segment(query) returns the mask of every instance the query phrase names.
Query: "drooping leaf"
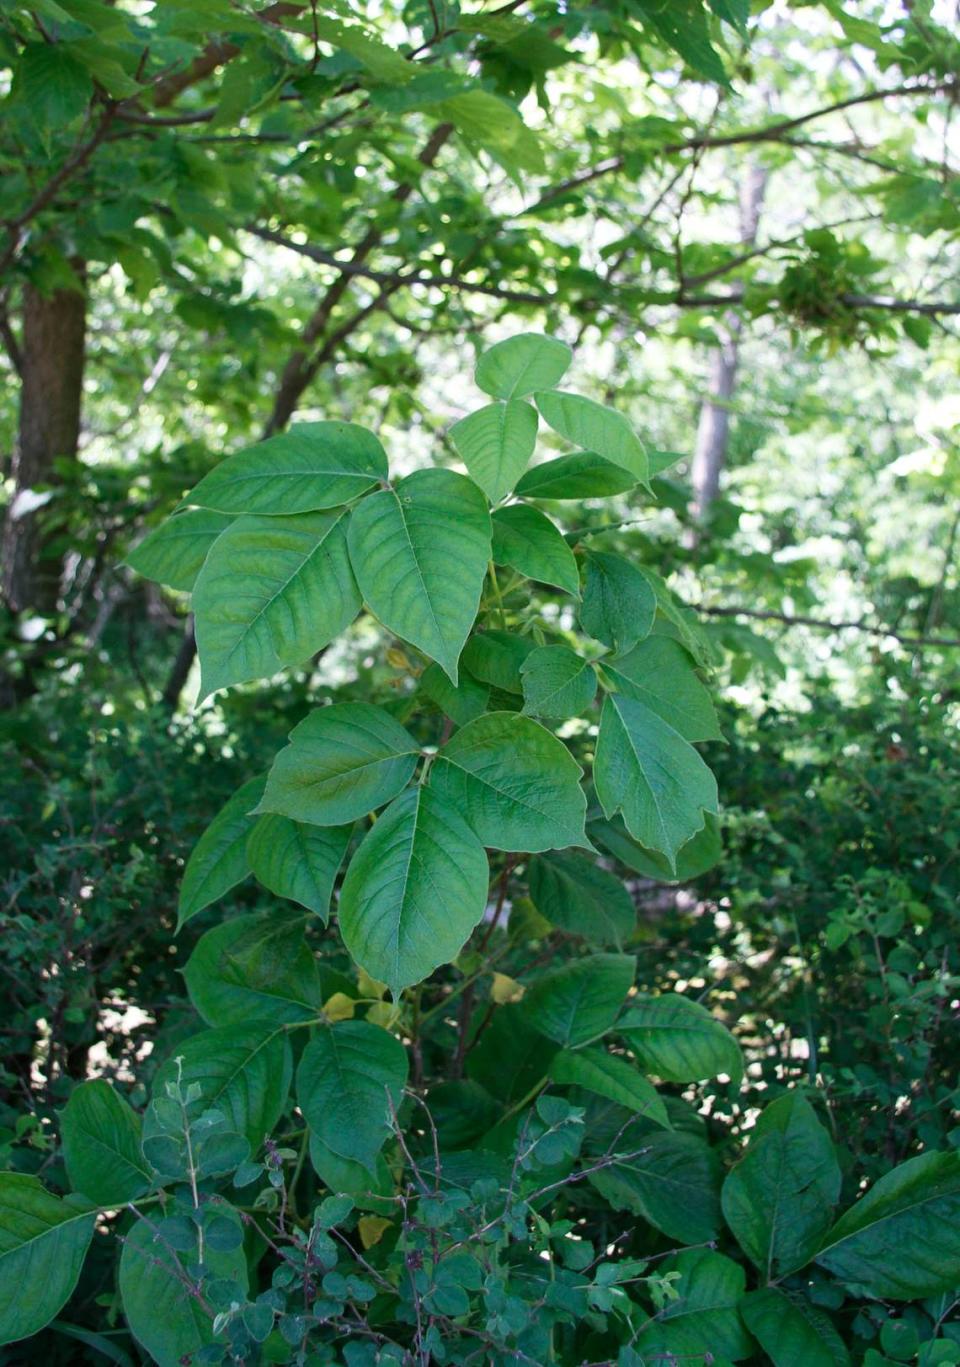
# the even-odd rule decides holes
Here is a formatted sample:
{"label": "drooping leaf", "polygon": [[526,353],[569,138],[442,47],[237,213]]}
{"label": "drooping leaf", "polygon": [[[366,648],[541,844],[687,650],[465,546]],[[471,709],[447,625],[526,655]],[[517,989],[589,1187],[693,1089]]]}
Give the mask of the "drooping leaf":
{"label": "drooping leaf", "polygon": [[448,469],[421,469],[363,501],[351,515],[348,539],[351,561],[365,603],[384,626],[437,661],[456,685],[459,655],[477,614],[491,547],[490,521],[485,498],[474,482]]}
{"label": "drooping leaf", "polygon": [[531,405],[519,400],[487,404],[453,425],[449,432],[449,436],[471,476],[493,503],[499,502],[514,486],[524,471],[536,445],[538,422],[537,413]]}
{"label": "drooping leaf", "polygon": [[588,709],[596,693],[597,679],[593,666],[565,645],[549,645],[535,648],[526,656],[520,668],[524,700],[523,712],[531,715],[552,718],[564,718],[580,715]]}
{"label": "drooping leaf", "polygon": [[838,1332],[826,1314],[808,1301],[801,1293],[777,1287],[748,1292],[740,1303],[740,1311],[745,1324],[775,1367],[849,1367],[849,1354]]}
{"label": "drooping leaf", "polygon": [[311,1130],[333,1154],[362,1164],[372,1175],[376,1172],[376,1159],[391,1129],[391,1110],[398,1110],[407,1078],[407,1054],[398,1040],[386,1031],[366,1021],[347,1021],[321,1028],[306,1046],[297,1070],[296,1087],[298,1104]]}
{"label": "drooping leaf", "polygon": [[735,1083],[741,1079],[743,1066],[739,1045],[724,1025],[699,1003],[676,992],[655,996],[639,994],[631,998],[630,1007],[618,1026],[643,1067],[666,1081],[687,1082],[702,1081],[727,1073]]}
{"label": "drooping leaf", "polygon": [[554,926],[585,938],[590,944],[621,946],[632,934],[636,925],[636,911],[631,896],[621,881],[595,863],[581,855],[569,853],[550,853],[532,858],[528,873],[530,895],[538,911]]}
{"label": "drooping leaf", "polygon": [[628,991],[633,984],[637,964],[632,956],[606,953],[575,960],[543,974],[534,981],[526,993],[523,1003],[526,1014],[536,1030],[565,1047],[574,1048],[601,1037],[614,1025]]}
{"label": "drooping leaf", "polygon": [[139,574],[146,578],[184,592],[192,591],[197,576],[212,546],[221,534],[233,521],[232,516],[197,507],[180,513],[169,518],[142,540],[126,558],[126,563]]}
{"label": "drooping leaf", "polygon": [[700,0],[673,0],[669,6],[663,6],[656,0],[637,0],[645,25],[649,25],[668,46],[678,53],[693,70],[702,76],[723,86],[729,85],[729,78],[719,54],[711,43],[707,18]]}
{"label": "drooping leaf", "polygon": [[476,679],[504,692],[521,694],[522,690],[521,668],[526,659],[535,648],[535,644],[529,637],[495,629],[476,633],[470,637],[463,651],[462,663]]}
{"label": "drooping leaf", "polygon": [[227,513],[276,516],[295,514],[337,507],[355,498],[388,477],[387,456],[375,434],[352,423],[325,421],[293,425],[287,432],[240,451],[222,460],[189,494],[186,502]]}
{"label": "drooping leaf", "polygon": [[466,666],[466,656],[470,645],[469,641],[461,657],[461,665],[458,685],[454,686],[438,665],[432,664],[425,670],[420,679],[420,687],[429,699],[458,725],[463,725],[486,712],[489,701],[489,688],[472,676]]}
{"label": "drooping leaf", "polygon": [[204,696],[231,685],[272,676],[285,667],[303,663],[346,629],[360,611],[361,601],[347,552],[344,509],[280,517],[240,517],[216,540],[198,576],[193,601]]}
{"label": "drooping leaf", "polygon": [[85,1204],[62,1200],[48,1192],[34,1176],[5,1171],[0,1174],[0,1345],[31,1337],[54,1318],[74,1291],[93,1232],[96,1215]]}
{"label": "drooping leaf", "polygon": [[153,1183],[153,1176],[141,1153],[141,1119],[105,1079],[95,1079],[80,1084],[73,1091],[61,1115],[61,1132],[64,1160],[71,1188],[97,1204],[121,1206],[148,1191]]}
{"label": "drooping leaf", "polygon": [[303,916],[271,913],[235,917],[203,934],[183,972],[191,1001],[202,1018],[212,1026],[240,1025],[260,1021],[275,1025],[314,1018],[319,1014],[325,995],[317,962],[303,939]]}
{"label": "drooping leaf", "polygon": [[491,1095],[508,1104],[523,1098],[546,1076],[552,1059],[557,1054],[557,1045],[536,1028],[537,1024],[523,1002],[502,1005],[494,1012],[489,1025],[467,1057],[467,1075],[484,1086]]}
{"label": "drooping leaf", "polygon": [[496,563],[509,566],[533,580],[558,586],[575,595],[579,594],[579,571],[573,553],[557,527],[540,511],[526,504],[515,503],[496,510],[492,518],[493,536],[492,557]]}
{"label": "drooping leaf", "polygon": [[723,1225],[720,1207],[721,1165],[716,1153],[701,1139],[689,1133],[649,1131],[636,1135],[628,1129],[617,1146],[624,1156],[619,1161],[592,1174],[588,1179],[614,1210],[626,1210],[642,1218],[672,1239],[692,1244],[714,1241]]}
{"label": "drooping leaf", "polygon": [[248,837],[247,853],[251,871],[261,884],[276,895],[296,902],[317,914],[326,922],[336,876],[350,840],[353,825],[322,827],[295,821],[273,813],[264,813],[257,820]]}
{"label": "drooping leaf", "polygon": [[430,788],[450,806],[461,813],[484,846],[505,850],[534,851],[584,844],[585,797],[579,785],[581,769],[563,743],[533,720],[515,712],[488,713],[460,729],[439,752],[430,771]]}
{"label": "drooping leaf", "polygon": [[960,1284],[960,1154],[954,1151],[922,1153],[886,1173],[841,1217],[827,1235],[815,1259],[846,1284],[867,1295],[886,1299],[911,1300],[946,1292]]}
{"label": "drooping leaf", "polygon": [[401,795],[376,821],[351,861],[341,892],[339,914],[341,934],[354,960],[374,978],[389,985],[396,998],[403,987],[422,981],[438,966],[455,958],[482,916],[486,903],[489,874],[483,846],[456,810],[431,788],[416,787]]}
{"label": "drooping leaf", "polygon": [[[119,1287],[124,1315],[132,1333],[158,1367],[181,1367],[181,1363],[193,1361],[199,1350],[214,1341],[212,1314],[195,1294],[183,1265],[192,1259],[189,1253],[178,1254],[167,1244],[153,1219],[136,1223],[125,1238],[119,1264]],[[206,1267],[217,1276],[236,1283],[242,1297],[247,1285],[247,1266],[242,1242],[230,1251],[206,1250]]]}
{"label": "drooping leaf", "polygon": [[286,1102],[292,1076],[292,1056],[289,1037],[275,1026],[265,1023],[258,1025],[238,1024],[197,1033],[178,1044],[175,1059],[168,1059],[157,1071],[153,1085],[153,1097],[165,1097],[166,1084],[180,1079],[184,1087],[197,1083],[204,1108],[220,1111],[226,1116],[230,1130],[246,1137],[254,1154],[276,1126]]}
{"label": "drooping leaf", "polygon": [[645,704],[690,743],[722,738],[714,707],[708,692],[695,673],[689,655],[679,643],[665,636],[654,634],[603,668],[616,690]]}
{"label": "drooping leaf", "polygon": [[647,482],[648,464],[643,445],[623,415],[592,400],[575,394],[549,390],[536,393],[535,401],[542,416],[554,431],[585,451],[595,453],[630,472],[638,482]]}
{"label": "drooping leaf", "polygon": [[806,1265],[816,1251],[832,1221],[832,1213],[840,1192],[841,1174],[832,1142],[806,1099],[794,1090],[766,1106],[749,1138],[745,1154],[726,1177],[722,1197],[724,1216],[740,1245],[768,1281],[777,1281]]}
{"label": "drooping leaf", "polygon": [[189,858],[181,885],[178,909],[178,928],[247,877],[250,871],[246,848],[247,838],[256,818],[251,814],[264,793],[265,776],[258,776],[244,784],[228,801],[209,825],[195,846]]}
{"label": "drooping leaf", "polygon": [[675,637],[694,659],[698,666],[707,668],[717,663],[721,657],[699,623],[693,611],[677,599],[661,576],[644,564],[637,567],[652,589],[656,598],[658,615],[655,630]]}
{"label": "drooping leaf", "polygon": [[549,500],[576,500],[592,498],[601,499],[625,492],[637,483],[637,477],[622,467],[591,451],[579,451],[543,463],[527,471],[516,485],[516,493],[522,497]]}
{"label": "drooping leaf", "polygon": [[476,382],[484,392],[498,399],[518,399],[541,390],[552,389],[560,380],[570,365],[572,353],[569,347],[558,339],[535,333],[522,333],[490,346],[479,358],[476,369]]}
{"label": "drooping leaf", "polygon": [[674,872],[678,850],[703,827],[706,812],[716,813],[718,804],[716,779],[695,749],[643,703],[616,695],[608,695],[603,707],[596,751],[594,775],[598,796],[608,819],[621,811],[628,832],[644,846],[663,854]]}
{"label": "drooping leaf", "polygon": [[291,733],[289,742],[274,761],[258,811],[277,813],[296,821],[325,826],[338,826],[350,823],[389,802],[407,785],[416,767],[419,747],[413,737],[383,709],[370,703],[339,703],[311,712]]}
{"label": "drooping leaf", "polygon": [[588,836],[628,868],[641,875],[659,882],[683,883],[696,878],[716,865],[724,855],[718,817],[708,811],[705,815],[705,826],[679,849],[674,868],[663,855],[645,848],[630,836],[619,817],[611,821],[595,820],[588,823]]}
{"label": "drooping leaf", "polygon": [[665,1105],[652,1085],[629,1061],[599,1048],[576,1050],[564,1050],[555,1056],[550,1067],[550,1076],[555,1083],[580,1087],[630,1110],[666,1128],[671,1128]]}
{"label": "drooping leaf", "polygon": [[676,1299],[671,1298],[659,1312],[645,1322],[636,1340],[637,1349],[646,1359],[683,1361],[701,1358],[736,1362],[751,1355],[753,1346],[741,1320],[738,1308],[745,1291],[745,1275],[743,1267],[721,1254],[707,1249],[685,1249],[661,1268],[663,1273],[675,1272],[680,1274],[674,1285]]}
{"label": "drooping leaf", "polygon": [[637,567],[620,555],[591,551],[587,557],[583,599],[579,613],[580,622],[585,632],[613,648],[619,654],[629,651],[651,631],[656,611],[656,600],[651,588]]}

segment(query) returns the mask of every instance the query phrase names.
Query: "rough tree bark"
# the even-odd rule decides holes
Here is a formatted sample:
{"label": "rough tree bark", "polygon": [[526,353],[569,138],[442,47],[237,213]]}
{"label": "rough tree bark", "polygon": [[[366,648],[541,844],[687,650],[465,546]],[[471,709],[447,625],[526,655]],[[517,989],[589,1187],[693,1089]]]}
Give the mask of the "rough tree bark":
{"label": "rough tree bark", "polygon": [[12,465],[14,494],[3,529],[0,557],[3,600],[12,612],[31,611],[48,616],[56,610],[63,559],[50,551],[51,535],[43,533],[44,508],[35,506],[32,492],[40,486],[56,484],[55,462],[60,458],[76,458],[79,438],[86,331],[86,293],[62,288],[46,296],[28,284],[24,287],[20,346],[21,376],[18,438]]}
{"label": "rough tree bark", "polygon": [[[735,389],[743,321],[741,314],[730,311],[721,323],[721,344],[714,354],[711,364],[706,398],[701,408],[691,474],[694,516],[699,523],[703,524],[711,504],[718,494],[721,475],[725,463],[729,437],[730,405]],[[740,193],[740,232],[742,246],[749,248],[755,244],[768,174],[765,168],[755,165],[748,168]]]}

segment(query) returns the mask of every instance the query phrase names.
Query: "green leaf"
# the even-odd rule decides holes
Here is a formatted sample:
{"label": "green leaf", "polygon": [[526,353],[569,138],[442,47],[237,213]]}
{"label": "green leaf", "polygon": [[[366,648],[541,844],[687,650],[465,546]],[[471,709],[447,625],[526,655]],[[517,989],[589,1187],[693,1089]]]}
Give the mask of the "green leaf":
{"label": "green leaf", "polygon": [[205,696],[230,685],[273,676],[286,666],[300,665],[346,629],[360,611],[361,601],[347,554],[345,509],[283,517],[241,517],[216,540],[197,579],[193,602],[202,678],[201,694]]}
{"label": "green leaf", "polygon": [[[184,1263],[190,1261],[189,1255],[177,1255],[166,1243],[152,1218],[135,1223],[125,1238],[119,1264],[119,1287],[124,1316],[134,1337],[158,1367],[180,1367],[185,1362],[193,1362],[199,1350],[214,1341],[211,1315],[196,1295],[190,1278],[184,1272]],[[230,1251],[206,1250],[206,1268],[216,1276],[238,1283],[241,1292],[247,1287],[247,1268],[243,1244]]]}
{"label": "green leaf", "polygon": [[630,1143],[630,1156],[591,1174],[588,1180],[615,1210],[626,1210],[640,1217],[672,1239],[691,1244],[709,1242],[718,1237],[722,1224],[720,1205],[721,1164],[713,1150],[696,1136],[681,1132],[645,1132],[636,1138],[629,1131],[620,1144]]}
{"label": "green leaf", "polygon": [[275,1025],[316,1018],[325,997],[318,965],[303,938],[304,919],[298,915],[270,913],[235,917],[203,934],[183,972],[192,1004],[207,1023],[215,1027],[261,1021]]}
{"label": "green leaf", "polygon": [[628,1061],[598,1048],[576,1051],[564,1050],[555,1056],[550,1067],[550,1077],[556,1084],[577,1086],[622,1106],[667,1129],[671,1128],[666,1109],[652,1084]]}
{"label": "green leaf", "polygon": [[220,535],[233,521],[232,516],[199,508],[181,512],[169,518],[147,536],[126,558],[126,564],[143,577],[187,593],[192,590],[197,576],[211,548]]}
{"label": "green leaf", "polygon": [[544,1079],[548,1072],[551,1061],[557,1052],[557,1045],[538,1030],[524,1002],[504,1005],[496,1009],[487,1028],[467,1056],[466,1070],[469,1077],[483,1086],[491,1095],[508,1104],[522,1099]]}
{"label": "green leaf", "polygon": [[345,945],[356,962],[374,978],[389,985],[396,999],[403,987],[422,981],[438,966],[455,958],[484,913],[489,875],[484,847],[455,810],[429,789],[417,787],[401,795],[376,821],[351,861],[341,892],[338,920]]}
{"label": "green leaf", "polygon": [[673,873],[679,849],[704,826],[705,812],[717,812],[717,786],[713,775],[695,749],[642,702],[610,694],[603,703],[594,769],[597,792],[606,817],[622,812],[627,831],[644,846],[664,854]]}
{"label": "green leaf", "polygon": [[718,661],[715,649],[701,627],[692,610],[678,600],[661,577],[654,570],[639,564],[637,567],[654,592],[657,603],[658,620],[655,629],[662,634],[674,636],[701,667],[709,667]]}
{"label": "green leaf", "polygon": [[187,864],[181,886],[178,908],[178,929],[248,876],[250,869],[247,857],[246,842],[255,819],[251,814],[264,791],[265,776],[258,776],[244,784],[228,801],[206,829],[193,849]]}
{"label": "green leaf", "polygon": [[456,685],[458,657],[477,614],[490,553],[491,531],[486,501],[479,488],[467,478],[449,470],[429,469],[415,471],[391,488],[372,495],[353,511],[348,538],[351,561],[365,603],[382,624],[438,662]]}
{"label": "green leaf", "polygon": [[577,1047],[600,1037],[612,1028],[634,979],[636,963],[632,956],[613,954],[596,954],[561,965],[537,978],[529,988],[523,1000],[526,1015],[538,1031],[565,1047]]}
{"label": "green leaf", "polygon": [[271,813],[264,813],[256,822],[248,837],[247,854],[251,870],[260,883],[277,896],[289,899],[316,913],[326,923],[336,876],[350,840],[353,825],[320,827],[299,822]]}
{"label": "green leaf", "polygon": [[597,677],[593,666],[565,645],[548,645],[533,649],[520,666],[524,700],[523,713],[550,718],[565,718],[582,714],[590,707],[596,693]]}
{"label": "green leaf", "polygon": [[461,813],[484,846],[513,851],[536,851],[584,844],[585,797],[578,783],[582,770],[562,742],[533,720],[517,713],[499,712],[487,714],[461,728],[437,754],[429,775],[430,787],[441,799]]}
{"label": "green leaf", "polygon": [[655,881],[682,883],[696,878],[716,865],[724,855],[718,816],[708,812],[702,829],[680,848],[673,867],[663,855],[642,846],[629,835],[619,817],[611,821],[595,820],[588,824],[588,835],[629,869]]}
{"label": "green leaf", "polygon": [[472,477],[495,504],[511,491],[524,470],[535,448],[538,425],[537,413],[530,404],[517,400],[488,404],[454,424],[449,431],[449,436]]}
{"label": "green leaf", "polygon": [[927,1152],[906,1161],[881,1177],[857,1203],[842,1215],[826,1237],[816,1260],[858,1293],[883,1299],[914,1300],[948,1291],[960,1284],[960,1154],[953,1152]]}
{"label": "green leaf", "polygon": [[534,394],[536,405],[544,419],[555,432],[584,450],[597,455],[628,471],[640,483],[648,480],[648,464],[643,445],[623,415],[592,400],[575,394],[553,391],[542,391]]}
{"label": "green leaf", "polygon": [[346,1194],[352,1197],[358,1207],[376,1211],[382,1214],[391,1207],[377,1197],[384,1197],[391,1201],[394,1191],[394,1180],[382,1153],[377,1159],[375,1180],[371,1181],[370,1173],[363,1164],[340,1156],[328,1148],[313,1131],[309,1138],[309,1153],[312,1166],[326,1187],[334,1192]]}
{"label": "green leaf", "polygon": [[740,1302],[740,1312],[745,1323],[775,1367],[849,1367],[850,1357],[839,1334],[830,1319],[798,1292],[777,1287],[749,1292]]}
{"label": "green leaf", "polygon": [[637,478],[621,466],[611,462],[592,451],[579,451],[543,463],[528,471],[516,485],[516,494],[529,498],[559,500],[576,500],[594,498],[605,498],[630,490],[637,482]]}
{"label": "green leaf", "polygon": [[278,813],[297,821],[323,826],[338,826],[350,823],[389,802],[407,785],[416,767],[419,747],[413,737],[381,707],[360,702],[335,704],[313,711],[291,732],[290,741],[274,761],[258,811]]}
{"label": "green leaf", "polygon": [[287,1100],[292,1076],[292,1057],[289,1039],[283,1031],[267,1023],[259,1025],[239,1024],[201,1032],[177,1044],[177,1059],[169,1058],[157,1071],[153,1085],[153,1099],[165,1097],[167,1084],[178,1080],[178,1061],[183,1086],[197,1085],[204,1109],[216,1110],[226,1115],[229,1130],[246,1137],[253,1152],[257,1151],[276,1126]]}
{"label": "green leaf", "polygon": [[832,1142],[805,1098],[794,1090],[767,1105],[750,1135],[745,1154],[726,1177],[722,1194],[723,1214],[741,1247],[769,1282],[778,1280],[803,1267],[816,1252],[832,1220],[832,1212],[840,1193],[841,1174]]}
{"label": "green leaf", "polygon": [[391,1109],[398,1111],[407,1079],[407,1054],[398,1040],[386,1031],[366,1021],[347,1021],[319,1029],[306,1047],[297,1070],[297,1102],[312,1132],[333,1154],[362,1164],[373,1176],[376,1171],[376,1159],[391,1129]]}
{"label": "green leaf", "polygon": [[528,874],[530,895],[538,911],[554,926],[585,938],[590,944],[621,946],[632,934],[636,925],[636,911],[631,896],[621,881],[595,863],[580,855],[551,853],[531,859]]}
{"label": "green leaf", "polygon": [[289,431],[228,456],[198,484],[185,501],[199,506],[236,514],[287,515],[333,508],[350,501],[388,477],[387,457],[380,442],[372,433],[355,424],[333,421],[294,425]]}
{"label": "green leaf", "polygon": [[613,648],[619,653],[627,652],[650,633],[656,612],[656,601],[652,589],[637,567],[620,555],[590,551],[587,557],[585,582],[579,620],[585,632]]}
{"label": "green leaf", "polygon": [[739,1045],[727,1029],[701,1004],[676,992],[659,996],[637,995],[631,999],[630,1008],[618,1026],[643,1068],[666,1081],[685,1082],[705,1081],[726,1073],[736,1084],[741,1079],[743,1067]]}
{"label": "green leaf", "polygon": [[4,1171],[0,1176],[0,1345],[31,1337],[55,1317],[75,1289],[93,1232],[96,1215],[48,1193],[34,1176]]}
{"label": "green leaf", "polygon": [[63,42],[31,42],[23,47],[15,72],[12,98],[25,107],[40,132],[45,144],[50,145],[56,135],[65,136],[68,125],[85,112],[94,92],[91,76],[71,50],[71,45]]}
{"label": "green leaf", "polygon": [[722,1254],[706,1249],[686,1249],[658,1269],[662,1273],[676,1272],[680,1274],[674,1285],[677,1295],[644,1324],[636,1339],[637,1351],[648,1361],[672,1359],[679,1362],[714,1359],[735,1362],[752,1355],[753,1345],[741,1322],[738,1307],[745,1291],[744,1268]]}
{"label": "green leaf", "polygon": [[499,509],[492,516],[493,537],[492,558],[496,563],[509,566],[533,580],[558,586],[575,595],[579,595],[579,571],[573,553],[557,527],[540,510],[518,502]]}
{"label": "green leaf", "polygon": [[97,1079],[82,1083],[73,1090],[60,1118],[64,1160],[71,1188],[97,1204],[121,1206],[148,1191],[153,1184],[153,1176],[141,1153],[141,1119],[105,1080]]}
{"label": "green leaf", "polygon": [[526,126],[514,108],[504,100],[484,90],[474,89],[445,100],[433,106],[438,120],[452,122],[461,135],[484,148],[514,174],[524,171],[543,172],[543,155],[536,137]]}
{"label": "green leaf", "polygon": [[618,691],[646,705],[689,742],[723,739],[710,695],[695,673],[689,655],[679,643],[665,636],[649,636],[627,654],[602,667]]}
{"label": "green leaf", "polygon": [[521,398],[541,390],[552,389],[564,375],[572,360],[572,352],[566,344],[555,338],[535,333],[523,333],[495,344],[484,352],[478,360],[475,376],[478,387],[494,398],[508,400]]}
{"label": "green leaf", "polygon": [[535,647],[535,643],[529,637],[498,630],[487,630],[470,637],[463,651],[462,664],[478,680],[504,692],[521,694],[522,690],[521,670],[524,662]]}
{"label": "green leaf", "polygon": [[637,0],[645,26],[649,25],[668,46],[677,52],[692,69],[709,80],[729,87],[729,78],[719,55],[710,40],[707,18],[700,0],[673,0],[666,6],[659,0]]}
{"label": "green leaf", "polygon": [[489,688],[472,676],[466,666],[470,642],[468,642],[461,657],[461,670],[458,684],[454,686],[438,665],[432,664],[421,674],[420,687],[426,696],[458,725],[463,725],[486,712],[489,702]]}

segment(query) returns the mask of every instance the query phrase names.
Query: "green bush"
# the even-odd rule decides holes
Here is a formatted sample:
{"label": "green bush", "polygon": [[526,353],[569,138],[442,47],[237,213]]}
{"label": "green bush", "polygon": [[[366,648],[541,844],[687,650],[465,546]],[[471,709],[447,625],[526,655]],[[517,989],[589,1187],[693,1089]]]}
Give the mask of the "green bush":
{"label": "green bush", "polygon": [[[729,1363],[960,1362],[954,1291],[960,1283],[960,1160],[952,1140],[951,1051],[939,1049],[956,977],[951,833],[933,809],[954,761],[919,704],[893,736],[883,707],[842,727],[821,698],[817,720],[767,715],[752,734],[737,716],[720,723],[702,676],[719,660],[715,645],[649,566],[623,554],[616,523],[569,527],[566,504],[644,484],[668,459],[647,454],[618,412],[556,389],[570,357],[560,342],[526,333],[483,353],[476,379],[490,400],[450,434],[471,477],[433,468],[393,481],[377,438],[348,423],[309,424],[224,460],[130,559],[139,571],[192,590],[204,693],[270,676],[328,648],[365,608],[382,626],[373,662],[320,690],[265,773],[276,716],[264,705],[256,745],[229,768],[243,780],[197,841],[181,879],[177,923],[193,941],[183,974],[192,1010],[163,1029],[137,1092],[69,1069],[68,1037],[52,1039],[60,1143],[11,1134],[11,1169],[0,1175],[0,1329],[5,1342],[28,1340],[55,1319],[56,1341],[124,1363],[139,1349],[162,1367],[188,1363]],[[82,760],[59,798],[65,824],[79,812],[105,885],[90,943],[108,951],[121,897],[136,908],[137,950],[95,992],[173,1004],[168,907],[143,931],[177,852],[158,843],[134,857],[124,834],[166,802],[165,824],[185,830],[214,783],[209,745],[143,726],[109,733],[103,756],[149,747],[106,783],[119,826],[100,823]],[[62,842],[36,903],[76,910],[69,842]],[[527,471],[541,418],[574,450]],[[730,803],[723,860],[716,782],[695,745],[708,743]],[[64,920],[50,915],[49,945],[65,949]],[[900,766],[877,788],[873,768]],[[35,847],[25,826],[20,866]]]}

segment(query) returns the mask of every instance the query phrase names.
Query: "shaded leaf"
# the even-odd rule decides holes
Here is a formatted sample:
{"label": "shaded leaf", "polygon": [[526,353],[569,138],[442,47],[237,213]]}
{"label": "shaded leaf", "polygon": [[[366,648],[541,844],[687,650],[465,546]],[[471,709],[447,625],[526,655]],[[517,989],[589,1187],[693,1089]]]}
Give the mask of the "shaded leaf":
{"label": "shaded leaf", "polygon": [[584,844],[585,797],[579,785],[581,769],[563,743],[532,719],[516,713],[500,712],[484,715],[460,729],[437,754],[430,772],[430,788],[463,816],[484,846],[505,850],[534,851]]}
{"label": "shaded leaf", "polygon": [[419,747],[411,735],[383,709],[370,703],[339,703],[313,711],[292,731],[288,745],[276,756],[258,812],[274,812],[297,821],[324,826],[338,826],[350,823],[387,803],[407,785],[416,767]]}
{"label": "shaded leaf", "polygon": [[216,540],[197,578],[193,601],[203,697],[226,686],[272,676],[285,667],[303,663],[346,629],[360,611],[361,601],[347,552],[344,509],[285,517],[240,517]]}
{"label": "shaded leaf", "polygon": [[459,655],[477,614],[490,553],[490,521],[485,498],[474,482],[450,470],[428,469],[417,471],[364,501],[352,513],[348,536],[350,558],[365,603],[382,624],[438,662],[456,685]]}
{"label": "shaded leaf", "polygon": [[417,787],[401,795],[375,822],[351,861],[340,895],[339,922],[344,942],[355,961],[373,977],[388,984],[396,998],[403,988],[426,978],[436,967],[455,958],[485,911],[489,873],[483,846],[459,814],[430,788]]}
{"label": "shaded leaf", "polygon": [[317,914],[326,922],[336,876],[350,840],[353,825],[322,827],[295,821],[273,813],[263,813],[256,822],[248,836],[247,853],[251,871],[261,884],[276,895],[296,902]]}
{"label": "shaded leaf", "polygon": [[277,516],[333,508],[352,500],[388,477],[387,457],[379,440],[370,432],[355,424],[332,421],[292,425],[289,431],[231,455],[214,468],[188,496],[186,502],[228,513]]}
{"label": "shaded leaf", "polygon": [[537,413],[530,404],[517,400],[488,404],[454,424],[449,431],[449,436],[471,476],[493,502],[499,502],[513,487],[522,474],[535,448],[538,424]]}

